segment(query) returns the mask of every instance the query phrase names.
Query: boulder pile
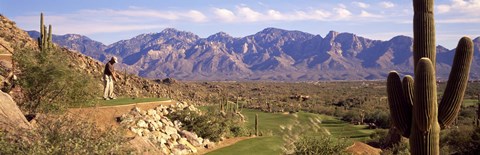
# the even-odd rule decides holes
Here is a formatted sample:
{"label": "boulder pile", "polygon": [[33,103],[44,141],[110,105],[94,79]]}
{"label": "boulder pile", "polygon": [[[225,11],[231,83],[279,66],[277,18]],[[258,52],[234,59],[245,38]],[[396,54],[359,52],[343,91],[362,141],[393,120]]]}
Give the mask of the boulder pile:
{"label": "boulder pile", "polygon": [[175,155],[196,153],[197,151],[196,147],[209,147],[214,144],[207,139],[201,138],[194,133],[181,129],[182,123],[177,120],[173,121],[166,117],[168,114],[187,109],[191,111],[200,112],[197,108],[192,105],[189,105],[185,103],[178,103],[168,106],[164,106],[162,105],[158,107],[144,111],[136,107],[132,109],[129,113],[123,114],[120,118],[120,123],[126,126],[127,128],[138,136],[147,138],[158,147],[161,152],[165,154],[175,154]]}

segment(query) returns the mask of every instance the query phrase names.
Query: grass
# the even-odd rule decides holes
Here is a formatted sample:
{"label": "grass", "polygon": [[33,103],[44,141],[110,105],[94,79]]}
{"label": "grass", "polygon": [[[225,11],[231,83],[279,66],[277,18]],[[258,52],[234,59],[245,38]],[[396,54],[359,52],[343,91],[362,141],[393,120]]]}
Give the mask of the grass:
{"label": "grass", "polygon": [[102,100],[98,101],[98,104],[101,106],[113,106],[122,105],[138,103],[149,102],[164,101],[171,100],[167,98],[116,98],[118,99],[110,100]]}
{"label": "grass", "polygon": [[244,140],[237,143],[228,147],[226,147],[207,153],[209,155],[261,155],[261,154],[265,155],[269,155],[282,154],[282,150],[281,149],[283,141],[281,136],[267,136],[265,137],[260,137]]}
{"label": "grass", "polygon": [[247,128],[254,130],[254,126],[255,114],[258,114],[259,130],[262,133],[267,133],[272,135],[268,135],[246,140],[237,143],[228,147],[222,148],[209,153],[209,155],[226,155],[231,154],[240,155],[263,154],[281,154],[282,152],[281,147],[283,146],[282,133],[280,125],[285,125],[292,124],[295,119],[294,115],[283,114],[277,113],[267,113],[256,110],[247,109],[243,109],[242,114],[246,117],[247,121],[246,124]]}
{"label": "grass", "polygon": [[[259,131],[265,133],[271,134],[242,141],[230,146],[219,149],[208,153],[208,155],[225,155],[232,154],[239,155],[264,154],[268,155],[283,154],[282,149],[284,143],[283,138],[285,132],[279,127],[281,126],[285,127],[292,126],[292,130],[296,130],[308,136],[315,136],[317,132],[309,129],[309,125],[316,121],[316,119],[321,120],[322,124],[317,124],[329,131],[332,136],[350,138],[356,140],[363,140],[368,139],[373,130],[363,129],[367,126],[356,126],[342,121],[330,116],[314,114],[313,113],[301,112],[294,114],[266,113],[257,110],[245,109],[241,112],[247,119],[246,126],[251,129],[254,129],[254,124],[255,114],[259,114]],[[299,123],[300,126],[294,126],[295,123]]]}
{"label": "grass", "polygon": [[367,128],[369,126],[363,125],[354,125],[347,122],[342,121],[331,116],[321,115],[321,118],[322,122],[321,126],[327,129],[331,134],[332,135],[338,138],[347,138],[358,141],[363,141],[368,140],[370,135],[375,131]]}
{"label": "grass", "polygon": [[470,106],[474,106],[478,104],[478,100],[474,99],[464,99],[464,104],[462,104],[466,107]]}

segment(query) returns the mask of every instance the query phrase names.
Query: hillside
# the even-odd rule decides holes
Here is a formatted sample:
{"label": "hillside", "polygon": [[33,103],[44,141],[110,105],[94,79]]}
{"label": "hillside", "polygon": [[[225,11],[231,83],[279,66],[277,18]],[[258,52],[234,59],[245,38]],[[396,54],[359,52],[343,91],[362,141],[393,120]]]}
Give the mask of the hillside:
{"label": "hillside", "polygon": [[[117,95],[128,97],[153,96],[157,97],[166,94],[167,90],[165,85],[130,74],[122,74],[120,69],[118,73],[118,80],[115,91]],[[7,48],[14,51],[15,47],[22,48],[28,48],[33,49],[38,48],[36,41],[30,38],[26,32],[18,28],[14,23],[4,16],[0,14],[0,43]],[[101,62],[90,57],[77,52],[74,52],[65,48],[61,49],[69,55],[68,59],[71,63],[67,65],[87,75],[92,76],[97,80],[97,85],[103,85],[101,78],[102,79],[104,64]],[[79,44],[72,44],[71,48],[77,45],[86,45],[78,43]],[[72,35],[71,40],[79,39]],[[58,41],[58,36],[54,39]],[[68,43],[68,40],[62,43]],[[104,90],[99,90],[97,91],[101,92]],[[85,49],[92,49],[90,48],[82,48]]]}
{"label": "hillside", "polygon": [[[110,56],[116,56],[120,58],[121,66],[131,72],[147,78],[162,78],[171,77],[183,80],[264,80],[287,81],[334,80],[383,80],[390,70],[396,70],[404,74],[412,74],[412,38],[405,36],[397,36],[387,41],[372,40],[350,33],[342,33],[331,31],[324,37],[299,31],[292,31],[273,28],[267,28],[255,34],[240,38],[233,37],[223,32],[217,33],[206,38],[202,38],[190,32],[180,31],[172,28],[168,28],[159,33],[141,34],[131,39],[119,41],[108,46],[84,36],[71,34],[54,36],[54,42],[67,48],[75,50],[101,61]],[[437,72],[440,79],[446,79],[451,67],[454,51],[438,45],[437,50]],[[475,38],[475,56],[471,75],[473,79],[480,79],[480,55],[479,50],[480,38]],[[28,31],[32,37],[38,36],[38,32]]]}

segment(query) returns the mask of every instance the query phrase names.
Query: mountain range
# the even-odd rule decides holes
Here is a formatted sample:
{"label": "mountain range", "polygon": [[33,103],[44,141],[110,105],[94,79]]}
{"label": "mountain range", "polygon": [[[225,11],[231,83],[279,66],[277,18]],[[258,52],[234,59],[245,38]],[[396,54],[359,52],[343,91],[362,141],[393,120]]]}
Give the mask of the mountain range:
{"label": "mountain range", "polygon": [[[390,70],[395,70],[403,74],[413,75],[412,48],[413,38],[405,36],[397,36],[387,41],[373,40],[350,33],[342,33],[331,31],[324,37],[299,31],[293,31],[274,28],[267,28],[255,34],[239,38],[231,36],[223,32],[216,33],[206,38],[202,38],[190,32],[180,31],[172,28],[168,28],[158,33],[142,34],[130,39],[116,42],[110,45],[106,45],[82,35],[72,34],[53,36],[53,41],[59,45],[77,51],[93,58],[104,62],[112,56],[116,56],[122,62],[118,67],[130,72],[148,78],[165,78],[170,77],[182,80],[250,80],[296,81],[339,80],[384,80]],[[455,49],[450,50],[442,46],[437,46],[437,75],[439,79],[447,79],[450,71]],[[480,37],[474,38],[475,50],[471,73],[471,79],[480,79]],[[32,38],[37,38],[40,34],[35,31],[27,31]]]}

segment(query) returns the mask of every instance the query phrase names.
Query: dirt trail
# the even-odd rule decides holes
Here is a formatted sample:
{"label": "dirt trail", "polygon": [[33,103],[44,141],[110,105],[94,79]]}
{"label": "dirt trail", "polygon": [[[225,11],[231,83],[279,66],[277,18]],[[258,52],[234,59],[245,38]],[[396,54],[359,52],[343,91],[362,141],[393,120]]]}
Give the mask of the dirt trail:
{"label": "dirt trail", "polygon": [[69,113],[81,119],[84,119],[92,121],[96,123],[96,125],[103,129],[108,128],[106,127],[111,127],[115,128],[119,126],[116,119],[123,114],[128,113],[132,108],[137,107],[143,110],[151,109],[161,105],[169,105],[174,104],[177,102],[170,100],[166,101],[149,102],[130,104],[126,105],[110,106],[95,107],[77,108],[73,108],[68,110]]}

